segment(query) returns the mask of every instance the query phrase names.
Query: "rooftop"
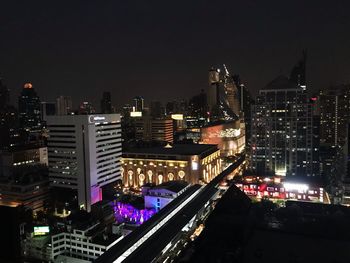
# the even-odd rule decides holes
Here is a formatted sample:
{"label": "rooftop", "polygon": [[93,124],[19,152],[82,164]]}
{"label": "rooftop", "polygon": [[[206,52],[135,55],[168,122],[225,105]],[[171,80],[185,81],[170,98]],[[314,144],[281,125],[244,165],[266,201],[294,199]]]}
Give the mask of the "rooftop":
{"label": "rooftop", "polygon": [[150,189],[154,190],[155,189],[164,189],[168,190],[172,192],[178,193],[179,192],[185,188],[189,185],[187,182],[183,181],[169,181],[152,187]]}
{"label": "rooftop", "polygon": [[278,90],[291,89],[293,90],[298,89],[302,90],[302,89],[298,87],[295,83],[289,80],[286,76],[280,75],[263,88],[263,90]]}
{"label": "rooftop", "polygon": [[170,155],[199,155],[210,151],[211,152],[218,150],[217,145],[211,144],[176,144],[169,148],[161,147],[162,146],[147,147],[135,147],[127,149],[123,154],[149,154]]}

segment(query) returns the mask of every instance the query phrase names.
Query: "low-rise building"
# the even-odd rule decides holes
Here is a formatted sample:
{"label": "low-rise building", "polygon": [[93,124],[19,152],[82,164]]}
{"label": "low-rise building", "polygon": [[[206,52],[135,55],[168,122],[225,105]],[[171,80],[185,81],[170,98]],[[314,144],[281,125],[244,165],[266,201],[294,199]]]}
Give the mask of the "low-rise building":
{"label": "low-rise building", "polygon": [[222,169],[221,167],[220,152],[216,145],[204,144],[178,144],[172,146],[168,145],[164,147],[159,146],[153,147],[137,147],[126,149],[123,154],[122,165],[122,173],[124,186],[128,187],[137,188],[142,186],[147,183],[160,184],[170,181],[179,180],[185,181],[191,184],[206,183],[210,181],[220,173]]}
{"label": "low-rise building", "polygon": [[185,191],[189,186],[188,182],[182,181],[170,181],[154,186],[146,186],[142,187],[142,191],[144,196],[145,206],[147,208],[154,208],[158,211],[164,207],[174,199]]}
{"label": "low-rise building", "polygon": [[40,145],[28,145],[16,147],[13,147],[7,150],[0,151],[0,176],[6,176],[4,177],[10,176],[13,168],[23,165],[35,165],[37,164],[48,165],[48,156],[47,147]]}
{"label": "low-rise building", "polygon": [[0,199],[4,201],[16,202],[24,206],[32,209],[34,214],[39,211],[43,210],[45,203],[49,198],[49,179],[43,175],[37,174],[24,174],[19,177],[10,177],[6,179],[0,181]]}

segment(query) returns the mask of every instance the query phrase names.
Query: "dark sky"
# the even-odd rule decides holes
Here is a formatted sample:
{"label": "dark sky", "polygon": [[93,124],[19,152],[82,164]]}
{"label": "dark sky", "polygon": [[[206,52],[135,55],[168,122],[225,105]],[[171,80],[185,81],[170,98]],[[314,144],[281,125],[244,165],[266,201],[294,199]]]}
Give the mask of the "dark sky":
{"label": "dark sky", "polygon": [[225,63],[232,73],[238,73],[253,93],[264,86],[280,73],[288,74],[292,67],[300,57],[303,48],[308,48],[307,76],[308,86],[313,90],[325,87],[332,83],[350,82],[350,17],[348,13],[350,9],[350,1],[317,1],[311,0],[277,1],[245,0],[211,1],[203,0],[169,1],[139,0],[121,1],[117,0],[81,1],[11,1],[2,2],[0,12],[0,73],[11,90],[13,98],[18,95],[23,82],[30,81],[43,101],[53,101],[58,95],[72,95],[75,107],[82,100],[92,101],[99,109],[99,101],[104,90],[112,92],[113,103],[119,106],[130,101],[135,95],[143,95],[147,101],[187,98],[207,87],[207,74],[210,66]]}

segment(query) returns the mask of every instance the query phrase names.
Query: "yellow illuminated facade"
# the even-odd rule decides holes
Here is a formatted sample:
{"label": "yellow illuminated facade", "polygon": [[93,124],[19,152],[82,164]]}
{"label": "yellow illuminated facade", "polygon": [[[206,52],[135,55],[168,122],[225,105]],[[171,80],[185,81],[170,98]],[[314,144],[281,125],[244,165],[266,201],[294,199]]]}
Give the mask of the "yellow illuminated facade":
{"label": "yellow illuminated facade", "polygon": [[126,155],[126,156],[122,158],[122,167],[121,171],[123,179],[123,183],[125,187],[138,188],[147,183],[159,184],[170,181],[177,180],[183,180],[191,184],[201,184],[208,183],[222,171],[220,156],[220,151],[217,150],[205,156],[199,155],[187,155],[159,156],[162,158],[151,158],[146,154],[139,154],[131,158]]}

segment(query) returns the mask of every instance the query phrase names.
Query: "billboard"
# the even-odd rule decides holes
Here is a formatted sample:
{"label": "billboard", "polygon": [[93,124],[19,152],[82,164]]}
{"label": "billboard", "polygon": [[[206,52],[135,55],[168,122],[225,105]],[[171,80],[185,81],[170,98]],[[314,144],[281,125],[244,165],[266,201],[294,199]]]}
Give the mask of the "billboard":
{"label": "billboard", "polygon": [[244,149],[245,143],[245,135],[243,130],[241,129],[239,121],[232,121],[234,122],[223,123],[215,125],[206,126],[201,128],[201,143],[206,144],[216,144],[220,150],[222,156],[230,156],[240,152]]}
{"label": "billboard", "polygon": [[49,226],[35,226],[34,229],[34,236],[41,236],[49,234],[50,230],[49,231]]}

